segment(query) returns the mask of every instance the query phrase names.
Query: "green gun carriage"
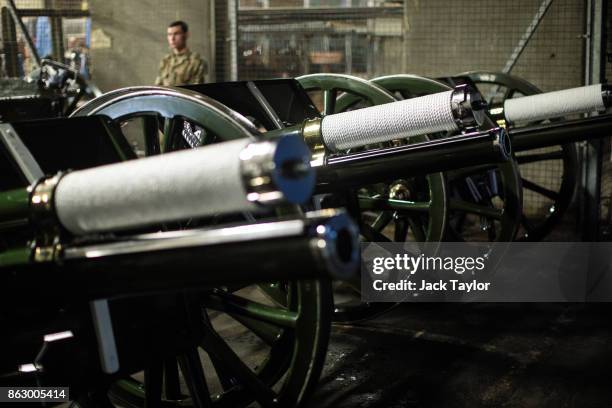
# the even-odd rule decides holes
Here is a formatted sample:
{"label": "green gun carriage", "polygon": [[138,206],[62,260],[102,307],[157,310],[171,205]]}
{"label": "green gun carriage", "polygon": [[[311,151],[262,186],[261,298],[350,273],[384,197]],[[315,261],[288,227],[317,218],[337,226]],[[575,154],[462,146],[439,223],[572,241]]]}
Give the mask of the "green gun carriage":
{"label": "green gun carriage", "polygon": [[[346,279],[355,273],[357,258],[356,229],[346,215],[334,211],[278,216],[272,211],[279,204],[304,201],[312,191],[313,175],[308,165],[309,154],[302,141],[290,137],[268,142],[243,139],[200,149],[139,160],[112,120],[103,116],[1,124],[2,188],[0,195],[2,296],[3,350],[12,350],[0,359],[5,385],[70,385],[72,398],[82,406],[110,406],[114,404],[220,406],[247,405],[255,401],[263,405],[293,406],[302,402],[312,389],[322,366],[330,328],[329,279],[336,271]],[[220,313],[231,317],[269,349],[255,371],[232,348],[217,327]],[[279,281],[268,293],[279,301],[264,303],[236,291],[247,289],[254,282]],[[200,163],[228,162],[223,185],[203,181],[202,172],[211,171]],[[265,214],[254,220],[221,224],[211,216],[241,210]],[[243,197],[242,204],[207,201],[206,197]],[[139,387],[130,375],[143,370],[146,388]],[[204,350],[213,366],[204,371],[199,350]],[[207,227],[186,228],[196,218]],[[193,184],[186,172],[202,182]],[[254,183],[263,177],[271,182]]]}

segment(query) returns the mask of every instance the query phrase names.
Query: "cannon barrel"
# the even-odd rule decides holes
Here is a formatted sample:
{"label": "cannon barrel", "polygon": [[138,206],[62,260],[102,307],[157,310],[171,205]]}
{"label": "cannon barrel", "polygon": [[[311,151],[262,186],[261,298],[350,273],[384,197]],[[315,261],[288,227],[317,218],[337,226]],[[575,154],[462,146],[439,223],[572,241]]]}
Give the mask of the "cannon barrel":
{"label": "cannon barrel", "polygon": [[303,217],[276,221],[262,221],[257,223],[221,226],[212,228],[153,233],[124,237],[107,242],[66,245],[55,262],[35,263],[28,261],[19,265],[0,266],[0,270],[13,271],[2,278],[14,280],[2,286],[16,292],[21,285],[32,288],[39,280],[35,277],[46,276],[40,282],[48,281],[52,277],[50,284],[62,288],[76,288],[89,298],[118,296],[229,285],[305,278],[330,277],[337,279],[353,278],[357,272],[359,255],[358,229],[345,213],[333,210],[308,213]]}
{"label": "cannon barrel", "polygon": [[586,86],[516,98],[507,99],[504,103],[504,115],[507,122],[512,123],[519,123],[532,122],[561,117],[574,114],[587,113],[604,110],[611,105],[612,101],[610,90],[601,84]]}
{"label": "cannon barrel", "polygon": [[484,105],[479,93],[464,85],[449,91],[427,95],[421,97],[325,116],[321,123],[321,136],[326,147],[332,151],[340,151],[370,144],[385,142],[397,139],[445,131],[457,131],[482,124]]}
{"label": "cannon barrel", "polygon": [[289,134],[302,136],[315,155],[321,152],[339,152],[358,147],[439,132],[451,131],[455,132],[480,127],[485,120],[485,103],[477,91],[466,85],[462,85],[452,90],[411,99],[384,104],[351,111],[328,115],[322,118],[308,120],[301,124],[266,133],[272,138]]}
{"label": "cannon barrel", "polygon": [[593,138],[607,137],[612,135],[612,115],[601,115],[592,117],[581,119],[543,124],[508,130],[512,142],[512,146],[515,151],[521,151],[560,144],[569,143],[586,140]]}
{"label": "cannon barrel", "polygon": [[272,141],[254,142],[244,139],[217,144],[196,149],[76,171],[41,180],[27,191],[29,198],[25,201],[26,190],[0,193],[0,221],[7,222],[26,219],[37,221],[47,218],[54,218],[73,235],[79,235],[136,228],[160,223],[241,211],[256,211],[262,207],[287,202],[300,204],[310,197],[314,184],[314,173],[309,164],[310,154],[303,141],[294,137],[287,137]]}
{"label": "cannon barrel", "polygon": [[501,128],[495,128],[485,131],[475,132],[396,147],[366,151],[334,157],[329,157],[323,165],[316,166],[317,172],[317,192],[332,191],[340,187],[351,187],[383,181],[392,178],[425,174],[481,164],[500,162],[508,160],[511,154],[511,146],[505,130]]}

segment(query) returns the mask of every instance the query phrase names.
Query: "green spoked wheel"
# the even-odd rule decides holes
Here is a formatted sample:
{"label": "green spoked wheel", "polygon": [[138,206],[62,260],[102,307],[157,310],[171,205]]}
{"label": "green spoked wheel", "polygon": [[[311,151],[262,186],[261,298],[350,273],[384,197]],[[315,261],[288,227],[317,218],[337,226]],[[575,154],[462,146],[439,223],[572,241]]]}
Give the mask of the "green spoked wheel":
{"label": "green spoked wheel", "polygon": [[[522,179],[524,202],[520,228],[517,235],[517,240],[536,241],[545,238],[560,221],[571,204],[577,183],[578,155],[576,144],[572,143],[542,148],[515,152],[516,161],[518,162]],[[492,108],[503,106],[503,102],[509,98],[532,95],[542,92],[539,88],[525,80],[507,74],[490,72],[469,72],[458,75],[468,77],[478,86]]]}
{"label": "green spoked wheel", "polygon": [[[366,106],[370,106],[392,102],[395,100],[385,89],[371,85],[368,81],[354,76],[338,74],[310,74],[296,78],[301,85],[311,96],[321,112],[324,116],[330,114],[341,112],[347,109],[345,105],[337,105],[338,99],[345,94],[351,95],[359,101],[364,101]],[[315,90],[319,95],[313,94]]]}
{"label": "green spoked wheel", "polygon": [[[412,177],[408,174],[398,174],[394,180],[371,186],[364,186],[352,194],[356,194],[361,218],[360,223],[361,233],[365,240],[373,242],[383,242],[388,241],[403,242],[411,240],[422,243],[421,249],[432,254],[436,252],[443,237],[446,226],[447,205],[445,180],[442,173],[435,173],[424,177]],[[383,88],[357,77],[337,74],[314,74],[296,78],[317,104],[323,116],[348,110],[392,102],[398,100]],[[394,304],[378,303],[363,303],[349,295],[360,295],[360,283],[356,282],[347,288],[339,288],[336,292],[336,298],[334,319],[338,321],[356,321],[373,317],[389,309]],[[411,142],[416,142],[428,139],[424,135],[421,139],[412,137]],[[343,294],[341,289],[347,289]]]}
{"label": "green spoked wheel", "polygon": [[120,407],[162,406],[167,407],[235,407],[250,406],[273,407],[292,407],[301,405],[311,392],[320,374],[326,352],[331,319],[331,305],[325,301],[331,298],[331,287],[313,282],[284,283],[278,294],[283,297],[284,305],[262,299],[252,286],[232,293],[221,289],[201,296],[197,303],[203,306],[190,328],[198,334],[192,347],[179,350],[174,358],[153,360],[142,376],[133,376],[116,382],[111,388],[110,399]]}
{"label": "green spoked wheel", "polygon": [[[288,407],[299,406],[307,399],[318,379],[324,362],[329,336],[333,306],[331,284],[327,279],[272,283],[265,285],[216,289],[183,296],[190,313],[188,343],[162,356],[149,358],[144,373],[124,378],[113,385],[109,396],[117,406],[126,407],[162,406],[167,407],[214,407],[269,406]],[[241,138],[260,138],[260,133],[248,120],[221,104],[197,93],[183,89],[152,87],[140,87],[115,91],[94,100],[75,112],[74,116],[105,115],[112,118],[134,147],[144,155],[195,147],[218,141]]]}
{"label": "green spoked wheel", "polygon": [[[261,137],[260,133],[247,119],[214,100],[195,92],[179,88],[145,87],[134,87],[121,89],[107,93],[76,110],[71,116],[107,115],[120,126],[126,137],[141,154],[148,156],[162,152],[203,145],[220,141],[247,137],[255,139]],[[186,138],[184,125],[186,120],[191,124],[197,124],[204,130],[199,135],[188,134]],[[197,132],[191,128],[193,134]]]}
{"label": "green spoked wheel", "polygon": [[397,97],[403,99],[407,99],[428,94],[446,91],[450,89],[446,84],[436,80],[416,75],[406,74],[397,74],[374,78],[371,81],[393,93]]}
{"label": "green spoked wheel", "polygon": [[[449,192],[449,219],[446,239],[452,240],[480,240],[496,242],[505,242],[512,241],[516,233],[521,215],[521,186],[517,165],[513,160],[506,163],[470,167],[446,173]],[[451,89],[448,85],[435,80],[414,75],[403,74],[380,77],[371,81],[391,92],[399,98],[410,98],[438,92],[443,92]],[[492,259],[501,256],[505,248],[493,246],[489,255]]]}

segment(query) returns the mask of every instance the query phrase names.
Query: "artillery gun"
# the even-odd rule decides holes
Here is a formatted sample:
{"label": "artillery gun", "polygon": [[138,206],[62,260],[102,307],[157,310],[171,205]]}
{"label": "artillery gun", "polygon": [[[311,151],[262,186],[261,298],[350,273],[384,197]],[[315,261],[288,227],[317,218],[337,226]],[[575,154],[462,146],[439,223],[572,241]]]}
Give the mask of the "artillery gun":
{"label": "artillery gun", "polygon": [[[309,197],[314,181],[305,144],[291,137],[268,141],[241,139],[200,149],[138,160],[112,121],[103,116],[2,124],[0,150],[4,156],[0,200],[0,220],[3,322],[3,350],[13,350],[2,357],[3,385],[69,385],[72,398],[82,406],[111,406],[110,398],[121,406],[128,402],[118,397],[129,395],[131,403],[191,405],[220,404],[247,405],[253,401],[266,405],[294,406],[306,398],[322,367],[329,330],[328,278],[337,272],[346,278],[355,272],[357,264],[356,228],[345,215],[332,211],[221,225],[210,222],[211,215],[249,211],[267,213],[282,202],[298,204]],[[215,313],[233,317],[269,346],[270,355],[255,372],[234,352],[214,325]],[[285,297],[279,303],[263,304],[235,292],[251,283],[281,279],[276,295]],[[207,228],[185,229],[187,219],[207,218]],[[146,389],[136,389],[131,374],[144,370]],[[215,366],[205,374],[198,348],[205,351]],[[180,222],[183,230],[167,231],[169,223]],[[212,372],[222,386],[208,388]],[[188,396],[179,387],[179,366]],[[215,175],[214,165],[222,163],[224,172]]]}
{"label": "artillery gun", "polygon": [[[438,96],[437,103],[431,97],[424,101],[370,108],[381,111],[346,118],[343,114],[321,117],[301,85],[293,80],[265,80],[257,81],[193,85],[187,89],[147,87],[126,88],[109,93],[76,111],[75,116],[103,114],[111,118],[124,129],[140,120],[141,140],[135,144],[146,155],[177,149],[191,148],[195,145],[211,143],[231,137],[237,124],[218,110],[212,111],[206,108],[213,98],[252,120],[242,125],[252,130],[241,137],[258,137],[269,139],[290,135],[305,137],[313,155],[311,164],[317,168],[317,193],[326,193],[328,197],[327,207],[346,206],[356,219],[360,219],[360,203],[355,193],[361,187],[378,182],[387,183],[397,178],[399,173],[409,176],[460,167],[470,163],[484,163],[504,161],[509,158],[510,148],[504,133],[498,127],[479,132],[478,126],[484,106],[477,103],[478,95],[464,87]],[[357,139],[349,150],[344,146],[329,148],[336,136],[343,137],[343,124],[351,126]],[[418,135],[442,129],[458,129],[460,126],[465,133],[451,138],[429,141]],[[371,117],[382,114],[386,116],[385,126],[373,133]],[[365,88],[380,92],[378,97],[388,102],[395,101],[388,93],[362,80]],[[447,113],[443,120],[432,121],[427,111],[435,112],[439,106]],[[410,213],[413,202],[399,199],[391,203]],[[372,229],[362,223],[361,232],[366,238],[376,240],[381,235],[371,234]],[[393,141],[412,131],[412,144],[398,144]],[[368,201],[370,208],[383,208],[387,203],[375,197]],[[442,217],[432,223],[443,226],[445,218],[444,196],[442,196]],[[260,135],[254,133],[252,122],[267,133]],[[430,206],[425,202],[418,210],[421,215]],[[421,115],[416,121],[414,113],[417,107],[421,107]],[[163,138],[159,137],[159,129],[163,129]],[[197,127],[197,136],[193,131]]]}
{"label": "artillery gun", "polygon": [[[467,84],[482,87],[482,92],[486,96],[489,114],[500,126],[507,127],[512,139],[516,162],[519,168],[523,167],[520,184],[511,182],[510,190],[520,186],[531,198],[534,194],[541,199],[550,200],[550,207],[541,220],[523,212],[508,222],[500,224],[503,230],[515,231],[519,240],[541,240],[556,224],[571,202],[576,183],[577,152],[574,145],[566,141],[585,140],[587,134],[580,130],[594,130],[593,137],[604,137],[606,133],[606,118],[592,119],[586,122],[560,122],[558,118],[565,115],[605,109],[608,96],[606,90],[596,86],[590,88],[587,96],[584,87],[543,96],[535,101],[523,97],[542,92],[524,80],[503,74],[484,72],[471,72],[448,78],[441,78],[445,82],[413,75],[392,75],[371,80],[402,98],[411,98],[448,89],[459,84]],[[484,172],[474,181],[475,173],[469,174],[467,169],[447,173],[447,177],[462,182],[461,188],[455,188],[466,201],[491,200],[491,192],[508,190],[508,178],[498,177],[492,180],[487,176],[495,166],[480,167]],[[529,168],[548,161],[561,161],[561,173],[556,191],[530,179]],[[469,237],[473,235],[465,220],[464,210],[487,217],[495,214],[484,212],[478,212],[475,206],[459,206],[462,211],[457,213],[456,198],[451,198],[451,206],[456,207],[449,225],[453,236]],[[505,98],[517,97],[509,103],[514,105],[515,111],[522,106],[529,106],[521,112],[530,112],[531,117],[522,119],[515,114],[514,121],[519,123],[519,127],[506,123],[502,104]],[[549,118],[557,125],[534,127],[535,122]],[[546,151],[532,150],[545,147]],[[532,117],[535,112],[539,114],[538,118]],[[513,235],[505,239],[514,239]]]}
{"label": "artillery gun", "polygon": [[[545,238],[560,221],[572,202],[578,183],[578,152],[574,142],[609,136],[609,122],[605,117],[577,118],[577,116],[606,110],[610,104],[610,93],[606,85],[594,85],[546,93],[524,79],[502,73],[474,71],[460,74],[447,80],[452,84],[467,80],[479,87],[488,98],[490,115],[501,125],[507,127],[516,142],[516,160],[523,169],[522,173],[523,185],[529,200],[543,207],[544,211],[524,215],[521,220],[521,229],[517,238],[521,240],[539,240]],[[547,178],[538,177],[537,169],[547,165]],[[510,111],[505,110],[506,102]]]}

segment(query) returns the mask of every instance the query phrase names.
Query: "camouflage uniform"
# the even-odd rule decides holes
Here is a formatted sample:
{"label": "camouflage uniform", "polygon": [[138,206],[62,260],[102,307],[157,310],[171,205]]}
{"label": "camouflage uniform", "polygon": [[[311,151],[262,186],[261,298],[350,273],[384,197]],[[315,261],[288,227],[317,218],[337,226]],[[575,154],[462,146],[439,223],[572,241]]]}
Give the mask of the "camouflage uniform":
{"label": "camouflage uniform", "polygon": [[172,53],[165,56],[160,63],[159,74],[155,82],[156,85],[171,86],[178,86],[182,85],[204,83],[208,68],[207,64],[198,53],[192,53],[189,49],[185,49],[182,53]]}

